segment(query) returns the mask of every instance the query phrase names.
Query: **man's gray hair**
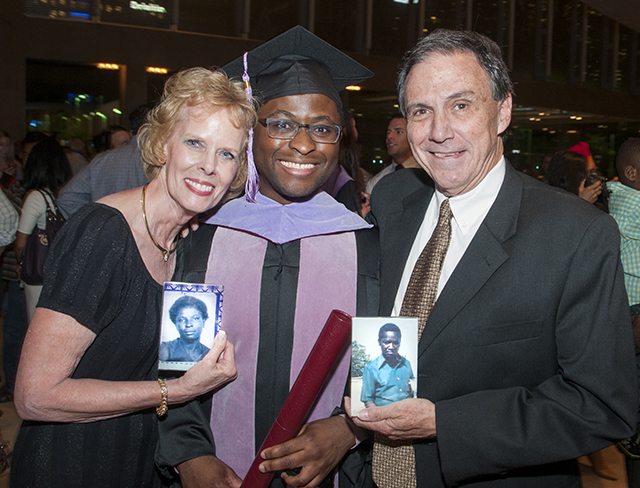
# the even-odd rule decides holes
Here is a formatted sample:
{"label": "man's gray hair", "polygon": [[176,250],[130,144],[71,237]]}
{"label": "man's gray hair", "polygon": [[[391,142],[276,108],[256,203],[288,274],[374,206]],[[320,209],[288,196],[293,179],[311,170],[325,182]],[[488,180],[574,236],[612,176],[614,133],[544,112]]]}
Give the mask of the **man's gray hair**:
{"label": "man's gray hair", "polygon": [[509,94],[514,95],[513,84],[509,77],[508,70],[499,47],[496,43],[484,35],[471,31],[455,31],[443,29],[437,29],[427,36],[423,38],[405,54],[399,68],[397,87],[400,111],[406,117],[405,93],[408,76],[413,66],[425,61],[431,54],[450,55],[461,52],[467,52],[475,55],[478,62],[490,78],[492,97],[495,101],[504,101]]}

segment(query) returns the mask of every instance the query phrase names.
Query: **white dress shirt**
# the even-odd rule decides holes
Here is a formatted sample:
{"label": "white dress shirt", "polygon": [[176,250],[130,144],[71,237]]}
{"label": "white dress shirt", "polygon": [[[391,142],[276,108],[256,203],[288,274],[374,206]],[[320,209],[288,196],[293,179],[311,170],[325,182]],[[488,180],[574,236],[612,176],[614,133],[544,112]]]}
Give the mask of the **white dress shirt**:
{"label": "white dress shirt", "polygon": [[[438,297],[469,245],[494,202],[501,187],[505,176],[505,160],[503,156],[496,165],[475,188],[463,194],[448,199],[453,216],[451,225],[452,229],[450,245],[443,263],[437,291]],[[436,190],[428,207],[407,259],[392,311],[392,316],[399,316],[406,290],[414,267],[421,253],[431,236],[437,224],[440,205],[447,198]]]}

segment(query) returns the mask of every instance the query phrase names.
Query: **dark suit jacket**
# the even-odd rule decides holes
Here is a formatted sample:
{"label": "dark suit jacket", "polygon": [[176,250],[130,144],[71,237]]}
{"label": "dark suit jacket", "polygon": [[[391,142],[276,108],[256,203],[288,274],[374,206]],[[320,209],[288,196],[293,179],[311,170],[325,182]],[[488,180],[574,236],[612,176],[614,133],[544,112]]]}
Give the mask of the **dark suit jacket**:
{"label": "dark suit jacket", "polygon": [[[634,432],[637,392],[630,320],[619,255],[619,233],[613,218],[573,195],[543,184],[514,170],[507,162],[506,176],[495,202],[437,300],[419,343],[418,396],[436,403],[437,441],[416,443],[418,487],[450,486],[553,487],[579,486],[575,457],[600,449]],[[390,314],[408,254],[434,191],[432,184],[422,182],[406,170],[385,177],[375,188],[371,202],[371,219],[379,226],[381,255],[381,316]]]}

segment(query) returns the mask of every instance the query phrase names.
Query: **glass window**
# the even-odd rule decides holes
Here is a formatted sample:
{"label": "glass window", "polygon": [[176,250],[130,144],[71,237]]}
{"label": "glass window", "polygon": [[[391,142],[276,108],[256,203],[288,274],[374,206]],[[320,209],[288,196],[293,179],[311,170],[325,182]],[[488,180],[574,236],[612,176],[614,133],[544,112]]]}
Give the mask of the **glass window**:
{"label": "glass window", "polygon": [[254,39],[267,40],[299,24],[304,26],[307,24],[306,13],[302,11],[300,0],[282,0],[275,2],[272,0],[251,0],[251,26],[249,38]]}
{"label": "glass window", "polygon": [[507,31],[508,21],[506,0],[473,0],[472,25],[472,30],[485,35],[498,43],[504,49],[507,37]]}
{"label": "glass window", "polygon": [[616,91],[629,92],[631,91],[631,81],[630,77],[632,68],[631,63],[631,59],[633,48],[634,37],[636,34],[631,30],[624,26],[620,25],[620,32],[618,58],[618,67],[616,75]]}
{"label": "glass window", "polygon": [[[569,82],[571,72],[577,74],[579,69],[579,40],[576,34],[578,31],[578,13],[573,0],[555,0],[554,5],[554,17],[551,73],[547,81],[560,82]],[[573,64],[572,61],[572,49],[575,50]]]}
{"label": "glass window", "polygon": [[587,47],[586,79],[582,86],[597,88],[601,88],[601,75],[603,59],[603,46],[604,24],[602,14],[589,8],[588,13],[588,24]]}
{"label": "glass window", "polygon": [[533,77],[535,58],[536,26],[536,4],[531,0],[516,0],[515,7],[515,37],[514,42],[513,75],[529,78]]}
{"label": "glass window", "polygon": [[391,56],[400,56],[417,41],[417,35],[415,30],[417,11],[417,0],[400,1],[396,0],[373,1],[373,16],[371,54]]}
{"label": "glass window", "polygon": [[386,151],[386,131],[390,118],[400,112],[397,106],[397,94],[393,92],[378,92],[366,90],[356,92],[348,92],[347,104],[356,122],[356,127],[358,134],[358,143],[361,148],[362,167],[373,174],[379,173],[390,160]]}
{"label": "glass window", "polygon": [[25,0],[25,13],[28,15],[40,16],[55,19],[64,19],[91,20],[92,7],[92,3],[100,0]]}
{"label": "glass window", "polygon": [[457,29],[463,29],[465,26],[467,0],[425,0],[424,35],[438,28]]}
{"label": "glass window", "polygon": [[46,132],[50,134],[57,133],[58,139],[79,138],[87,142],[94,135],[112,125],[128,126],[127,115],[120,112],[119,87],[119,70],[101,70],[94,66],[58,64],[28,59],[26,67],[26,110],[28,129]]}
{"label": "glass window", "polygon": [[171,23],[171,11],[174,0],[102,0],[102,4],[100,14],[100,18],[102,22],[130,25],[136,25],[160,28],[169,28]]}
{"label": "glass window", "polygon": [[316,4],[314,33],[342,51],[362,51],[364,46],[365,12],[365,2],[353,0],[346,2],[343,0],[327,0]]}
{"label": "glass window", "polygon": [[174,73],[170,72],[166,74],[152,73],[147,73],[147,99],[149,103],[155,103],[159,102],[163,94],[164,90],[164,86],[169,77]]}
{"label": "glass window", "polygon": [[629,38],[630,36],[629,47],[625,50],[628,66],[628,80],[629,92],[635,95],[640,95],[640,35],[635,31],[630,33]]}
{"label": "glass window", "polygon": [[217,0],[213,2],[210,0],[180,0],[179,17],[178,15],[179,30],[184,31],[203,33],[235,37],[239,37],[242,31],[243,2],[239,2],[235,0]]}

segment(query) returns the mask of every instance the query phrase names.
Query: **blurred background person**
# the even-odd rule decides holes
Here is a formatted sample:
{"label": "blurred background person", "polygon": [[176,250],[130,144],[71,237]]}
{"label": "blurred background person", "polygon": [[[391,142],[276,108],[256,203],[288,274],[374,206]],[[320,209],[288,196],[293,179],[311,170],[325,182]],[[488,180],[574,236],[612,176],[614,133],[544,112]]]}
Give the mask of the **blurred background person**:
{"label": "blurred background person", "polygon": [[549,162],[546,175],[547,181],[550,185],[564,189],[579,196],[583,199],[591,203],[595,203],[603,190],[601,181],[597,180],[591,182],[587,185],[587,159],[585,156],[572,151],[558,151],[553,156]]}
{"label": "blurred background person", "polygon": [[392,159],[389,165],[370,179],[366,187],[366,193],[371,194],[375,185],[385,176],[399,169],[408,168],[419,168],[418,164],[413,157],[408,141],[406,132],[407,124],[406,119],[401,114],[397,114],[390,119],[386,132],[386,142],[387,152]]}
{"label": "blurred background person", "polygon": [[89,153],[85,143],[79,139],[75,138],[69,140],[66,148],[64,149],[71,168],[72,175],[76,174],[88,164]]}
{"label": "blurred background person", "polygon": [[128,130],[120,126],[114,125],[109,127],[108,132],[108,149],[111,150],[119,148],[129,143],[131,139],[131,134]]}
{"label": "blurred background person", "polygon": [[602,191],[598,194],[594,204],[598,208],[608,213],[608,200],[609,194],[606,185],[607,178],[602,173],[599,169],[591,153],[589,146],[586,142],[580,142],[572,147],[567,151],[578,153],[586,158],[586,181],[584,186],[588,187],[598,182]]}
{"label": "blurred background person", "polygon": [[96,156],[89,165],[84,168],[69,181],[60,191],[58,202],[59,207],[63,215],[67,218],[88,203],[94,202],[107,195],[141,186],[148,181],[141,158],[141,152],[138,146],[137,137],[138,130],[146,120],[147,113],[153,108],[154,104],[143,104],[132,110],[129,116],[132,138],[130,143],[116,149],[108,151]]}
{"label": "blurred background person", "polygon": [[124,127],[117,125],[111,125],[105,130],[95,135],[92,139],[92,144],[96,152],[95,152],[94,157],[107,152],[121,147],[129,143],[131,139],[131,133]]}
{"label": "blurred background person", "polygon": [[[20,278],[18,272],[18,257],[15,250],[15,246],[11,245],[5,251],[2,257],[2,276],[4,288],[6,292],[3,302],[3,306],[6,311],[3,326],[3,367],[5,374],[5,384],[0,390],[0,403],[12,401],[17,367],[24,338],[28,324],[26,305],[26,299],[24,290],[20,285]],[[27,133],[21,144],[20,158],[22,167],[24,167],[30,153],[37,144],[47,139],[47,135],[41,132],[32,131]],[[7,188],[0,183],[2,190],[17,211],[21,213],[24,191],[21,182],[15,179]]]}
{"label": "blurred background person", "polygon": [[[6,248],[11,245],[14,241],[18,223],[19,215],[18,211],[4,194],[0,190],[0,256],[2,256]],[[15,376],[15,367],[17,363],[19,351],[14,357],[10,357],[11,351],[7,351],[7,340],[4,341],[3,360],[5,367],[5,385],[0,390],[0,402],[10,401],[12,398],[11,392],[7,391],[7,383],[12,389]],[[6,366],[9,361],[14,365],[13,369],[8,371]],[[4,288],[0,290],[0,302],[2,302],[4,297]],[[6,315],[3,329],[6,330]],[[2,434],[0,430],[0,438],[2,438]],[[8,375],[12,375],[10,379]]]}
{"label": "blurred background person", "polygon": [[[59,189],[71,176],[71,168],[63,149],[55,139],[49,138],[35,146],[31,151],[25,166],[24,186],[27,193],[23,203],[15,245],[16,254],[20,262],[22,262],[22,252],[29,236],[37,228],[44,231],[47,225],[47,208],[51,208],[57,214],[56,199]],[[28,322],[32,319],[42,288],[42,284],[28,284],[23,282],[25,294]]]}
{"label": "blurred background person", "polygon": [[2,255],[6,247],[10,245],[14,241],[18,223],[19,216],[17,211],[2,192],[0,192],[0,256]]}
{"label": "blurred background person", "polygon": [[323,185],[322,189],[328,193],[350,210],[357,213],[361,212],[361,200],[360,195],[364,189],[362,174],[359,170],[360,164],[360,152],[357,143],[357,132],[354,118],[344,107],[342,111],[343,123],[340,141],[340,153],[339,163],[332,174]]}
{"label": "blurred background person", "polygon": [[[640,387],[640,139],[632,138],[623,143],[616,155],[616,169],[619,180],[607,182],[607,187],[610,192],[609,208],[619,227],[621,240],[620,245],[620,255],[624,273],[625,285],[629,301],[638,373],[638,383]],[[625,456],[627,479],[629,488],[640,488],[640,409],[638,415],[638,426],[633,436],[618,443],[619,448]]]}
{"label": "blurred background person", "polygon": [[591,175],[595,174],[599,172],[598,168],[592,155],[588,143],[581,141],[567,150],[579,154],[586,158],[586,169],[587,175]]}
{"label": "blurred background person", "polygon": [[91,140],[93,148],[95,151],[93,158],[99,155],[108,151],[110,146],[109,141],[109,130],[104,130],[95,135]]}
{"label": "blurred background person", "polygon": [[9,133],[3,130],[0,130],[0,169],[2,172],[2,176],[0,182],[3,186],[10,186],[12,181],[22,178],[22,168],[20,161],[16,160],[13,141]]}

